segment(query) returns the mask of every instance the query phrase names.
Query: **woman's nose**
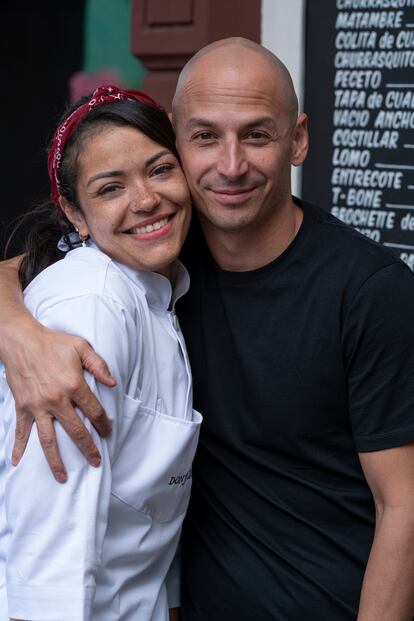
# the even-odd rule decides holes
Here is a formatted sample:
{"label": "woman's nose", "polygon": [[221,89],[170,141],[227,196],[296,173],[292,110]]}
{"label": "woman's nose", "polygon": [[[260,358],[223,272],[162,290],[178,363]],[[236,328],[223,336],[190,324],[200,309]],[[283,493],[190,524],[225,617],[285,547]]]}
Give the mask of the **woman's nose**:
{"label": "woman's nose", "polygon": [[131,209],[136,213],[140,211],[150,212],[157,207],[160,202],[160,198],[157,192],[154,191],[150,186],[151,185],[144,183],[146,184],[142,184],[137,188],[131,201]]}

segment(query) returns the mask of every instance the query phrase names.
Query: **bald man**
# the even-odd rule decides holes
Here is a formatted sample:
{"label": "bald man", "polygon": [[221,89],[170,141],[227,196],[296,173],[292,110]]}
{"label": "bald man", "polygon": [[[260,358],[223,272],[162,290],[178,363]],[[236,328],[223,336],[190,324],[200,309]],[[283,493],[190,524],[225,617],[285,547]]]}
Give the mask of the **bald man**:
{"label": "bald man", "polygon": [[[407,267],[383,248],[358,234],[319,208],[291,197],[291,166],[303,163],[308,149],[307,116],[299,114],[291,79],[284,65],[266,49],[244,39],[226,39],[202,49],[184,68],[177,86],[172,117],[182,162],[198,214],[183,254],[193,283],[179,310],[193,368],[195,405],[205,416],[193,477],[193,494],[182,542],[182,617],[184,621],[412,621],[414,611],[414,277]],[[78,403],[103,434],[107,432],[104,415],[81,378],[81,367],[87,367],[104,383],[112,382],[104,363],[78,338],[49,332],[35,324],[20,305],[13,262],[2,267],[0,348],[19,409],[16,460],[21,456],[33,416],[36,420],[54,474],[66,475],[53,436],[52,418],[60,419],[92,463],[100,459],[70,404]]]}

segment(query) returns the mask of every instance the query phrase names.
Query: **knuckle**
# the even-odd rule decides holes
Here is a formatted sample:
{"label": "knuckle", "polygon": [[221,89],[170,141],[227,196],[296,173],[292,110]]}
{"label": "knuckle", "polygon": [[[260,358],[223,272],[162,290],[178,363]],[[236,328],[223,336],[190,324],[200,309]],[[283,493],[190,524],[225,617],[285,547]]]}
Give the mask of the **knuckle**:
{"label": "knuckle", "polygon": [[53,390],[52,390],[48,392],[47,398],[45,398],[45,403],[46,403],[53,408],[55,408],[60,405],[60,404],[62,400],[62,396],[60,392]]}
{"label": "knuckle", "polygon": [[16,401],[16,413],[19,418],[24,417],[28,417],[32,415],[31,413],[37,409],[41,408],[40,402],[36,399],[31,400],[30,402],[26,399],[22,400]]}
{"label": "knuckle", "polygon": [[100,407],[96,407],[94,408],[90,408],[89,415],[89,419],[95,424],[102,424],[105,422],[105,418],[106,418],[104,410]]}
{"label": "knuckle", "polygon": [[65,394],[67,390],[67,385],[63,386],[49,386],[47,390],[43,395],[44,404],[55,406],[61,406],[65,399]]}
{"label": "knuckle", "polygon": [[88,346],[87,342],[81,337],[79,336],[73,336],[73,343],[76,349],[78,350],[82,350],[86,347],[84,346]]}
{"label": "knuckle", "polygon": [[77,425],[72,427],[71,431],[71,435],[74,441],[77,442],[81,442],[85,440],[86,429],[82,426],[81,425]]}
{"label": "knuckle", "polygon": [[26,407],[21,407],[16,405],[16,428],[20,429],[24,429],[31,425],[34,419],[32,412],[27,410]]}
{"label": "knuckle", "polygon": [[94,352],[90,352],[92,353],[90,354],[94,356],[94,363],[99,369],[103,371],[108,369],[108,367],[105,361],[99,356]]}
{"label": "knuckle", "polygon": [[55,447],[55,441],[53,437],[49,434],[43,432],[43,433],[39,431],[39,439],[42,446],[45,451],[50,451],[54,449]]}
{"label": "knuckle", "polygon": [[68,395],[70,395],[76,390],[76,386],[75,382],[71,381],[63,381],[58,385],[50,386],[43,392],[42,397],[44,403],[57,406],[58,405],[60,406],[67,399]]}
{"label": "knuckle", "polygon": [[24,442],[26,438],[28,435],[28,430],[24,427],[22,427],[16,426],[15,433],[15,440],[18,442]]}
{"label": "knuckle", "polygon": [[76,377],[69,380],[67,384],[67,389],[69,393],[73,395],[80,396],[83,392],[85,387],[85,383],[82,375],[80,378]]}

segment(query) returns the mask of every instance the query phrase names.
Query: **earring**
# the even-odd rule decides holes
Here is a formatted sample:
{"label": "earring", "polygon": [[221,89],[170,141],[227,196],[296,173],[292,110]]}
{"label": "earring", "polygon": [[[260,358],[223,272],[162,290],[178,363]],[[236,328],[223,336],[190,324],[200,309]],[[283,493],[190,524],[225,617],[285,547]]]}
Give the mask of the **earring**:
{"label": "earring", "polygon": [[82,247],[84,247],[86,246],[86,242],[89,238],[89,235],[83,236],[80,233],[78,228],[76,227],[75,226],[75,230],[78,235],[79,238],[81,242]]}

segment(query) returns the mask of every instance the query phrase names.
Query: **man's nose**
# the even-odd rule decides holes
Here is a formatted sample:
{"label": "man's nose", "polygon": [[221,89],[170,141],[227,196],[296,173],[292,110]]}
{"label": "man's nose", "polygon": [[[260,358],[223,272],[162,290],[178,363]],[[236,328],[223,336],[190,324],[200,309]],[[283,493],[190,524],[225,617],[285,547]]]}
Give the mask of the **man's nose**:
{"label": "man's nose", "polygon": [[217,172],[226,178],[232,182],[248,172],[248,163],[245,157],[243,146],[241,146],[238,140],[233,140],[224,143],[217,163]]}

